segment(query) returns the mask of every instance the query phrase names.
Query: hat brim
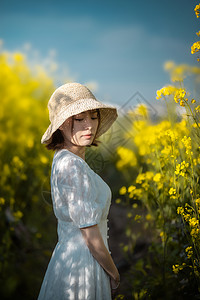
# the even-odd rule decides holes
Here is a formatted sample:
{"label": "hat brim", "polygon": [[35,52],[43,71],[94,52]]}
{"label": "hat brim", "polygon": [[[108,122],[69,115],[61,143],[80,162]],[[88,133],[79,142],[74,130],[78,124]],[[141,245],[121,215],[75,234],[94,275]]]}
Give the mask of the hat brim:
{"label": "hat brim", "polygon": [[100,137],[100,136],[108,130],[116,119],[118,115],[117,113],[117,109],[113,106],[104,104],[96,100],[92,99],[80,99],[64,107],[54,119],[49,126],[43,135],[41,141],[42,144],[47,144],[48,142],[51,138],[53,133],[62,125],[65,120],[73,116],[74,115],[81,113],[85,111],[96,109],[99,109],[100,113],[100,123],[97,131],[96,138]]}

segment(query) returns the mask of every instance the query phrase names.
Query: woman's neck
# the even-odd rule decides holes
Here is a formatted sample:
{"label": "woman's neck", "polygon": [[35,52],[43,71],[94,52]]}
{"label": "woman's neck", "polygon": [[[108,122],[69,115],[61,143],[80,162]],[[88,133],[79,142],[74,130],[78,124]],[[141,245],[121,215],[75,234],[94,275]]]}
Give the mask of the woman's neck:
{"label": "woman's neck", "polygon": [[63,149],[66,149],[70,151],[76,155],[80,157],[84,160],[85,160],[85,146],[79,146],[75,145],[71,144],[73,145],[68,145],[64,144]]}

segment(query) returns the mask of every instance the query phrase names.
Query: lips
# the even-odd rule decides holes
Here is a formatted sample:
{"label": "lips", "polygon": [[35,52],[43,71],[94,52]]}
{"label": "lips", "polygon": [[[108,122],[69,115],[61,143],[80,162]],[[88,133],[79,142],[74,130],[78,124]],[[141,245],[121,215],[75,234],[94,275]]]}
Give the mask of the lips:
{"label": "lips", "polygon": [[91,138],[92,136],[92,134],[85,134],[87,135],[82,135],[87,138]]}
{"label": "lips", "polygon": [[86,137],[91,137],[93,135],[89,134],[91,135],[83,135]]}

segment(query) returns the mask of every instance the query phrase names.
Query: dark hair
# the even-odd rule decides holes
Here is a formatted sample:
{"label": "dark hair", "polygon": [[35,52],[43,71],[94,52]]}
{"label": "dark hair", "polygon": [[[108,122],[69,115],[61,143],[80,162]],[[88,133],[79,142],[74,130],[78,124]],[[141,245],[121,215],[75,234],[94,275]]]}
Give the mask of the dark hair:
{"label": "dark hair", "polygon": [[[47,142],[45,146],[48,150],[59,150],[63,148],[64,146],[64,138],[61,130],[59,129],[57,129],[52,135],[51,137]],[[92,143],[86,147],[96,146],[97,147],[100,142],[101,141],[96,140],[96,134],[95,136]],[[98,125],[96,132],[97,133],[100,123],[100,113],[99,109],[97,109]],[[72,133],[74,122],[74,116],[72,116],[72,122],[71,133]]]}

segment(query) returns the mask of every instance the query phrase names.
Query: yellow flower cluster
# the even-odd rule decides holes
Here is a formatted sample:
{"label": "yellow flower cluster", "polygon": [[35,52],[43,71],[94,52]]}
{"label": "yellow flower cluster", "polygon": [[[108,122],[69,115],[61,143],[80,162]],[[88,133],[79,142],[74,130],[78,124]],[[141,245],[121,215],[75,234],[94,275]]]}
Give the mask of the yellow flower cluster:
{"label": "yellow flower cluster", "polygon": [[172,61],[167,61],[164,65],[164,69],[169,72],[170,78],[172,82],[181,82],[189,75],[199,75],[200,73],[200,68],[196,66],[192,66],[187,64],[183,64],[177,65]]}
{"label": "yellow flower cluster", "polygon": [[134,220],[139,223],[140,223],[141,219],[141,215],[135,215]]}
{"label": "yellow flower cluster", "polygon": [[196,112],[200,112],[200,105],[199,105],[195,108]]}
{"label": "yellow flower cluster", "polygon": [[126,187],[124,186],[122,186],[119,191],[120,196],[121,195],[125,195],[127,191]]}
{"label": "yellow flower cluster", "polygon": [[163,243],[165,243],[166,239],[167,241],[167,236],[166,232],[161,231],[160,233],[160,237],[161,237]]}
{"label": "yellow flower cluster", "polygon": [[17,221],[18,220],[21,219],[23,217],[23,213],[22,212],[18,210],[19,211],[14,212],[13,215]]}
{"label": "yellow flower cluster", "polygon": [[[200,198],[197,198],[195,201],[196,205],[200,208]],[[199,211],[199,213],[200,213],[200,212]]]}
{"label": "yellow flower cluster", "polygon": [[176,199],[176,189],[174,188],[170,188],[169,193],[171,199]]}
{"label": "yellow flower cluster", "polygon": [[0,197],[0,205],[4,205],[5,203],[5,199],[2,197]]}
{"label": "yellow flower cluster", "polygon": [[134,112],[135,112],[136,115],[141,116],[145,118],[147,118],[149,114],[148,111],[147,106],[143,104],[141,104],[137,106]]}
{"label": "yellow flower cluster", "polygon": [[152,180],[153,176],[154,178],[154,173],[150,171],[145,172],[147,173],[142,173],[138,174],[137,178],[136,179],[136,183],[137,183],[141,184],[143,181],[148,180]]}
{"label": "yellow flower cluster", "polygon": [[144,156],[148,156],[144,159],[148,164],[153,163],[152,159],[152,155],[156,155],[159,151],[162,155],[163,161],[161,161],[161,164],[165,165],[170,158],[174,159],[180,155],[180,149],[183,149],[184,145],[181,140],[185,135],[189,135],[189,131],[186,120],[182,119],[181,122],[174,124],[173,129],[171,123],[168,121],[163,121],[158,124],[150,124],[146,122],[142,129],[137,131],[134,136],[134,142],[138,149],[139,155]]}
{"label": "yellow flower cluster", "polygon": [[185,206],[185,208],[181,207],[178,207],[177,209],[177,213],[181,215],[183,218],[188,224],[190,228],[190,234],[194,240],[198,239],[198,240],[200,239],[199,232],[200,234],[199,221],[197,218],[194,214],[194,210],[190,205],[186,203]]}
{"label": "yellow flower cluster", "polygon": [[180,102],[180,106],[185,106],[184,101],[184,100],[187,101],[185,98],[186,92],[184,89],[177,89],[174,96],[174,100],[177,104],[178,103]]}
{"label": "yellow flower cluster", "polygon": [[193,54],[200,51],[200,41],[198,41],[194,43],[191,47],[191,54]]}
{"label": "yellow flower cluster", "polygon": [[196,16],[198,19],[200,16],[200,4],[196,5],[196,7],[194,9]]}
{"label": "yellow flower cluster", "polygon": [[138,174],[137,178],[136,179],[136,183],[141,184],[141,187],[146,191],[148,190],[149,186],[149,185],[148,181],[152,180],[154,176],[154,173],[149,171],[145,172],[147,173],[142,173]]}
{"label": "yellow flower cluster", "polygon": [[177,175],[179,175],[183,177],[187,176],[185,175],[187,171],[187,169],[189,165],[189,163],[187,163],[185,161],[181,162],[182,163],[176,165],[176,166],[175,174]]}
{"label": "yellow flower cluster", "polygon": [[181,81],[185,78],[187,73],[188,73],[190,66],[186,64],[177,65],[172,61],[167,61],[164,65],[164,69],[169,72],[170,76],[172,82]]}
{"label": "yellow flower cluster", "polygon": [[142,189],[138,188],[134,187],[136,188],[132,188],[131,186],[131,189],[128,189],[129,194],[129,198],[132,198],[137,199],[141,198],[141,197],[143,193]]}
{"label": "yellow flower cluster", "polygon": [[116,165],[116,167],[120,170],[124,167],[129,166],[133,167],[137,165],[137,159],[135,153],[131,150],[127,148],[121,146],[119,147],[118,147],[116,151],[120,158],[117,162]]}
{"label": "yellow flower cluster", "polygon": [[192,246],[190,246],[186,248],[185,251],[187,254],[188,259],[190,259],[192,257],[193,253]]}
{"label": "yellow flower cluster", "polygon": [[191,155],[193,155],[193,152],[190,150],[192,149],[191,138],[186,136],[184,136],[182,140],[181,140],[184,145],[186,149],[186,154]]}
{"label": "yellow flower cluster", "polygon": [[186,267],[186,263],[184,263],[181,265],[177,264],[172,266],[173,271],[176,275],[177,273],[178,275],[179,271],[183,270],[184,267]]}
{"label": "yellow flower cluster", "polygon": [[[121,187],[119,191],[120,196],[121,195],[124,195],[128,193],[129,198],[140,198],[142,195],[142,189],[137,189],[136,186],[131,185],[131,186],[128,187],[128,189],[124,186]],[[120,203],[121,201],[122,200],[118,199],[117,198],[116,203]]]}
{"label": "yellow flower cluster", "polygon": [[177,88],[173,86],[169,85],[169,86],[164,87],[159,90],[157,90],[156,95],[157,93],[156,99],[160,99],[164,96],[174,95],[175,91],[176,93]]}
{"label": "yellow flower cluster", "polygon": [[180,104],[180,106],[185,106],[185,101],[189,101],[188,100],[186,97],[185,99],[186,93],[185,89],[174,87],[176,86],[167,86],[165,87],[164,87],[159,90],[157,90],[157,94],[156,99],[160,99],[166,96],[168,96],[172,95],[175,102]]}

